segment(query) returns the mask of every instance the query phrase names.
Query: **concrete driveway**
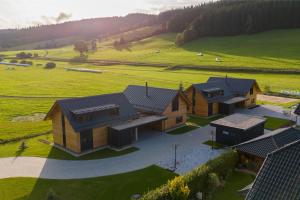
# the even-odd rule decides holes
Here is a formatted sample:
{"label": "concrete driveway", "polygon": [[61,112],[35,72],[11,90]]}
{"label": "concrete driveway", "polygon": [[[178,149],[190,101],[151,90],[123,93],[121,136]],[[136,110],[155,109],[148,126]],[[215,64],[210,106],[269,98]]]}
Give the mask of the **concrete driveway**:
{"label": "concrete driveway", "polygon": [[48,159],[44,158],[25,157],[11,158],[4,158],[0,159],[0,178],[19,177],[35,177],[51,179],[76,179],[103,176],[117,174],[141,169],[149,166],[155,164],[165,168],[170,168],[174,166],[174,144],[178,144],[177,161],[178,159],[176,173],[183,174],[221,154],[223,150],[213,150],[208,146],[201,143],[210,139],[211,139],[211,133],[212,127],[206,126],[182,135],[175,136],[162,133],[141,141],[135,144],[133,144],[141,150],[123,156],[96,160],[72,161]]}

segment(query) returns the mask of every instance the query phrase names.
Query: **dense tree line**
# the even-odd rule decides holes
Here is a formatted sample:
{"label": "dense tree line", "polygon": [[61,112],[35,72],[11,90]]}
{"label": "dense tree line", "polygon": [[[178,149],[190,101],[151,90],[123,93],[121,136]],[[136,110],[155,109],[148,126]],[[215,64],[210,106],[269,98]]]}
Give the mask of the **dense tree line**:
{"label": "dense tree line", "polygon": [[[229,1],[227,0],[214,3],[204,4],[197,7],[186,8],[183,13],[181,10],[178,15],[174,17],[168,22],[168,31],[182,31],[177,37],[176,43],[180,45],[200,37],[211,36],[230,36],[244,34],[251,34],[274,29],[300,28],[300,1],[292,0],[279,1],[273,0],[263,0],[241,1]],[[182,17],[182,21],[177,20],[180,15]]]}
{"label": "dense tree line", "polygon": [[[124,17],[112,17],[102,18],[88,19],[77,21],[67,22],[59,24],[37,26],[20,29],[10,29],[0,30],[0,49],[3,48],[4,49],[16,46],[38,42],[43,41],[50,41],[56,39],[75,36],[84,39],[91,39],[100,36],[105,36],[122,32],[152,24],[156,22],[157,17],[153,15],[141,14],[130,14]],[[55,44],[54,47],[58,47]]]}

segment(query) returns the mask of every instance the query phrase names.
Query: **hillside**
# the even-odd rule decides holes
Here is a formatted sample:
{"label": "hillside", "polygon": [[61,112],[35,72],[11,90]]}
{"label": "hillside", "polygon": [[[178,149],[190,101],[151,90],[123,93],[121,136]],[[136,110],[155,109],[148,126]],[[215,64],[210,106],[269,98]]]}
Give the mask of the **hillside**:
{"label": "hillside", "polygon": [[[169,65],[202,66],[213,66],[234,68],[235,67],[251,68],[282,69],[300,69],[300,60],[299,56],[300,48],[300,41],[299,39],[300,29],[292,29],[290,30],[280,30],[270,31],[252,35],[248,35],[221,37],[210,37],[202,38],[179,47],[174,44],[176,34],[165,34],[156,36],[136,42],[131,43],[117,49],[107,41],[98,44],[99,50],[88,54],[88,59],[99,60],[111,60],[156,63],[161,63]],[[63,48],[48,50],[48,57],[57,58],[66,58],[71,59],[78,56],[78,53],[73,50],[73,46],[68,46]],[[40,56],[46,55],[44,50],[39,51]],[[15,55],[16,52],[4,52],[8,55]],[[216,57],[220,58],[222,62],[216,62]],[[201,52],[204,56],[197,56]]]}

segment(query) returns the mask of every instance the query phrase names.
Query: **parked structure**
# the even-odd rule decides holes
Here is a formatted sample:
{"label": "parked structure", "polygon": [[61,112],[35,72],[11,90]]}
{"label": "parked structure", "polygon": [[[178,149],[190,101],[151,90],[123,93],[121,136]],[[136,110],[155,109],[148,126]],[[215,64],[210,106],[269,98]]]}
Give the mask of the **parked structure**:
{"label": "parked structure", "polygon": [[129,86],[123,93],[119,93],[95,96],[79,98],[60,100],[56,101],[46,116],[45,120],[52,119],[54,143],[58,146],[78,154],[94,150],[108,146],[119,148],[126,147],[139,138],[139,130],[143,131],[144,129],[161,131],[176,127],[186,122],[187,114],[188,100],[184,97],[180,91],[165,89],[140,86]]}
{"label": "parked structure", "polygon": [[284,146],[294,142],[298,140],[300,140],[300,131],[295,128],[291,127],[287,128],[285,128],[276,130],[258,137],[251,140],[243,143],[236,146],[235,147],[239,155],[239,159],[241,164],[252,163],[255,168],[254,170],[259,170],[268,154],[283,147]]}
{"label": "parked structure", "polygon": [[264,126],[266,119],[261,117],[242,114],[234,114],[221,119],[219,119],[210,123],[211,126],[216,127],[216,142],[222,144],[229,146],[236,145],[249,140],[255,138],[264,134]]}
{"label": "parked structure", "polygon": [[300,141],[296,141],[273,152],[268,155],[253,184],[251,189],[247,195],[246,200],[262,200],[260,199],[269,200],[279,200],[283,199],[296,200],[300,199],[300,181],[299,177],[300,171]]}
{"label": "parked structure", "polygon": [[296,116],[296,125],[299,126],[300,126],[300,102],[297,107],[294,112],[294,113]]}
{"label": "parked structure", "polygon": [[257,94],[261,92],[261,91],[255,79],[242,79],[232,78],[210,77],[206,83],[194,84],[188,88],[185,92],[190,102],[192,102],[192,105],[188,111],[191,114],[201,116],[209,116],[219,114],[223,114],[228,115],[234,113],[234,108],[246,108],[251,107],[256,105]]}

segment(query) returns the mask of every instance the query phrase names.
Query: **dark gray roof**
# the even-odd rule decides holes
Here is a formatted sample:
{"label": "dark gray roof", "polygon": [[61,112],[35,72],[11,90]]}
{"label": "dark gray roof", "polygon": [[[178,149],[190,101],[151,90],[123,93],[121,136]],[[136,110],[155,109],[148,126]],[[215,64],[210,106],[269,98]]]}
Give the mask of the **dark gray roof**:
{"label": "dark gray roof", "polygon": [[235,146],[238,151],[240,151],[253,155],[263,158],[264,158],[270,153],[282,147],[295,141],[300,140],[300,131],[294,128],[286,128],[282,129],[279,129],[263,135],[251,140]]}
{"label": "dark gray roof", "polygon": [[161,88],[148,87],[148,96],[146,96],[146,87],[144,86],[130,85],[125,89],[124,93],[125,95],[132,104],[138,109],[144,110],[146,111],[158,113],[162,113],[166,108],[178,94],[178,90],[167,89]]}
{"label": "dark gray roof", "polygon": [[[112,94],[94,96],[78,98],[59,100],[56,102],[60,107],[63,113],[68,119],[71,125],[76,132],[79,132],[83,130],[98,127],[104,124],[111,124],[118,123],[122,121],[127,120],[132,117],[137,116],[137,112],[127,99],[124,94],[120,93],[116,93]],[[86,109],[95,108],[101,108],[102,106],[106,107],[108,105],[113,105],[117,105],[119,110],[119,114],[117,115],[103,114],[97,117],[94,117],[90,120],[84,121],[78,121],[74,115],[74,111],[82,110]]]}
{"label": "dark gray roof", "polygon": [[298,104],[298,105],[294,112],[296,115],[300,115],[300,104]]}
{"label": "dark gray roof", "polygon": [[293,143],[273,152],[268,155],[254,182],[251,190],[247,195],[246,200],[300,200],[300,140]]}
{"label": "dark gray roof", "polygon": [[[193,84],[192,86],[203,95],[204,99],[205,97],[210,104],[210,102],[225,101],[234,97],[233,93],[232,93],[227,85],[222,82],[218,81],[196,84]],[[216,88],[220,89],[224,91],[224,95],[220,96],[211,97],[211,98],[208,97],[203,93],[210,90],[215,90]]]}
{"label": "dark gray roof", "polygon": [[231,92],[237,95],[244,95],[248,93],[252,87],[256,80],[252,79],[241,79],[237,78],[219,77],[210,77],[207,82],[220,82],[225,85],[227,85],[230,89]]}
{"label": "dark gray roof", "polygon": [[248,115],[244,114],[237,113],[217,120],[211,122],[210,125],[215,126],[224,126],[239,129],[243,130],[247,130],[260,124],[264,123],[266,120],[265,118],[257,116]]}

